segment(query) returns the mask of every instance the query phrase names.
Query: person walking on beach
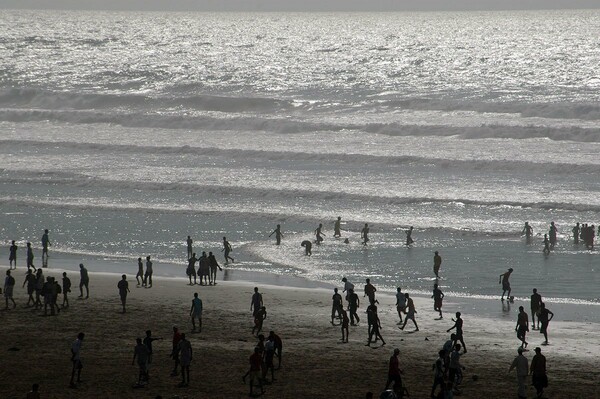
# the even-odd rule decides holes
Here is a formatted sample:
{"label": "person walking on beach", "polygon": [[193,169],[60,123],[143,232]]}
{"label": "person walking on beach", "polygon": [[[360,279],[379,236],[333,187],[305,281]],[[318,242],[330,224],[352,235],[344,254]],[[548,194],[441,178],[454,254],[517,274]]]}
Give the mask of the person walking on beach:
{"label": "person walking on beach", "polygon": [[275,369],[274,365],[275,349],[275,344],[273,339],[270,335],[266,340],[264,347],[264,359],[262,375],[262,378],[267,384],[268,382],[266,378],[269,371],[271,371],[271,383],[275,382],[274,373]]}
{"label": "person walking on beach", "polygon": [[342,343],[346,343],[348,342],[349,332],[349,320],[347,312],[343,309],[340,309],[341,315],[341,323],[342,340],[341,338]]}
{"label": "person walking on beach", "polygon": [[13,269],[13,264],[16,271],[17,254],[18,247],[15,243],[15,240],[12,240],[11,245],[9,248],[9,265],[10,269]]}
{"label": "person walking on beach", "polygon": [[370,279],[368,278],[365,280],[366,284],[364,288],[364,295],[363,297],[367,296],[371,305],[378,304],[379,304],[379,301],[375,299],[375,292],[377,291],[375,287],[370,283]]}
{"label": "person walking on beach", "polygon": [[13,298],[13,294],[14,288],[16,282],[13,276],[11,276],[11,271],[7,269],[5,278],[4,285],[5,309],[9,309],[9,301],[11,301],[13,305],[13,309],[16,308],[16,304]]}
{"label": "person walking on beach", "polygon": [[312,254],[312,244],[309,240],[305,240],[301,242],[301,246],[305,248],[305,256],[311,256]]}
{"label": "person walking on beach", "polygon": [[396,300],[396,308],[399,318],[399,322],[397,323],[398,325],[402,324],[403,320],[402,319],[402,313],[405,311],[406,307],[406,298],[404,294],[401,290],[401,287],[397,287]]}
{"label": "person walking on beach", "polygon": [[509,373],[514,369],[516,369],[517,378],[518,386],[518,399],[525,399],[527,396],[526,383],[526,379],[529,373],[529,367],[527,358],[523,354],[523,348],[519,346],[518,351],[518,355],[513,361],[509,369]]}
{"label": "person walking on beach", "polygon": [[33,305],[37,304],[36,303],[35,299],[33,297],[33,293],[35,292],[36,284],[36,277],[31,269],[29,269],[26,274],[25,279],[22,286],[23,287],[27,286],[28,301],[26,305],[26,307]]}
{"label": "person walking on beach", "polygon": [[64,308],[68,308],[69,306],[68,295],[71,291],[71,282],[69,277],[67,277],[67,273],[63,271],[62,286],[63,300],[62,307]]}
{"label": "person walking on beach", "polygon": [[544,234],[544,237],[543,242],[544,246],[543,253],[546,255],[550,254],[551,250],[550,241],[547,234]]}
{"label": "person walking on beach", "polygon": [[361,237],[363,240],[362,244],[365,246],[367,246],[367,244],[369,241],[368,235],[370,230],[367,223],[366,222],[362,230],[361,231]]}
{"label": "person walking on beach", "polygon": [[500,274],[499,279],[499,285],[501,282],[503,291],[501,298],[501,301],[504,301],[504,296],[507,292],[507,300],[511,300],[510,299],[511,288],[509,280],[511,273],[512,275],[513,269],[509,268],[507,272]]}
{"label": "person walking on beach", "polygon": [[438,353],[438,358],[434,363],[432,369],[434,372],[434,380],[431,391],[430,397],[435,398],[435,391],[438,386],[442,388],[445,384],[444,377],[444,370],[443,365],[444,363],[445,351],[441,349]]}
{"label": "person walking on beach", "polygon": [[261,395],[264,394],[264,388],[263,388],[261,371],[262,365],[262,355],[259,347],[255,347],[254,352],[249,358],[250,370],[249,372],[250,374],[249,382],[250,388],[249,396],[254,397],[253,388],[256,382],[261,390]]}
{"label": "person walking on beach", "polygon": [[348,309],[350,313],[350,320],[352,326],[357,325],[360,321],[359,317],[357,313],[360,303],[359,297],[353,290],[349,290],[349,293],[347,297],[348,299]]}
{"label": "person walking on beach", "polygon": [[438,287],[438,284],[434,284],[433,294],[432,297],[434,300],[434,311],[438,311],[440,316],[438,320],[439,320],[443,319],[442,308],[443,299],[445,295],[443,293]]}
{"label": "person walking on beach", "polygon": [[219,264],[218,263],[216,258],[212,252],[209,252],[208,258],[208,262],[210,270],[209,282],[210,281],[214,285],[216,285],[217,271],[217,269],[221,271],[223,270]]}
{"label": "person walking on beach", "polygon": [[178,349],[179,347],[179,343],[182,339],[182,335],[179,331],[177,326],[173,326],[172,350],[170,357],[174,360],[174,368],[170,376],[178,376],[178,368],[180,365],[180,361]]}
{"label": "person walking on beach", "polygon": [[151,288],[152,286],[153,264],[151,260],[151,256],[147,256],[146,259],[146,270],[144,278],[144,286],[147,288]]}
{"label": "person walking on beach", "polygon": [[35,294],[36,292],[35,308],[38,309],[38,307],[42,307],[41,299],[42,295],[43,286],[45,282],[45,280],[42,269],[40,267],[36,272],[36,277]]}
{"label": "person walking on beach", "polygon": [[190,365],[193,358],[193,353],[191,343],[186,338],[185,334],[181,333],[181,338],[178,344],[177,350],[179,355],[181,366],[181,370],[182,380],[180,384],[181,387],[188,387],[190,380]]}
{"label": "person walking on beach", "polygon": [[412,239],[413,225],[412,227],[411,225],[409,229],[405,231],[406,237],[406,244],[404,244],[408,247],[414,243],[414,240]]}
{"label": "person walking on beach", "polygon": [[540,313],[538,319],[540,326],[539,332],[544,335],[545,340],[543,344],[546,345],[548,344],[548,338],[547,331],[549,323],[554,316],[553,312],[552,312],[546,308],[545,303],[540,303]]}
{"label": "person walking on beach", "polygon": [[334,321],[336,317],[339,319],[343,318],[342,317],[342,313],[341,315],[343,309],[342,298],[340,294],[338,292],[338,288],[334,288],[334,293],[332,297],[331,323],[333,325],[334,325]]}
{"label": "person walking on beach", "polygon": [[[195,268],[195,263],[197,262],[196,253],[192,253],[191,257],[188,260],[188,266],[186,270],[186,273],[189,279],[189,285],[195,285],[196,283],[196,278],[197,274]],[[192,277],[193,276],[194,281],[192,284]]]}
{"label": "person walking on beach", "polygon": [[454,329],[456,329],[455,334],[454,332],[455,338],[455,345],[459,340],[462,345],[462,347],[464,351],[464,353],[467,353],[466,346],[464,342],[463,333],[463,320],[461,317],[461,312],[456,312],[456,319],[452,319],[452,320],[455,324],[450,328],[446,331],[449,332]]}
{"label": "person walking on beach", "polygon": [[127,280],[126,281],[126,276],[124,273],[121,280],[120,280],[117,285],[122,305],[122,313],[126,313],[126,302],[127,294],[130,292]]}
{"label": "person walking on beach", "polygon": [[194,293],[194,298],[192,301],[190,312],[190,317],[192,321],[193,328],[192,332],[196,332],[196,327],[195,320],[198,319],[198,332],[201,332],[202,326],[202,315],[203,305],[202,300],[198,297],[198,293]]}
{"label": "person walking on beach", "polygon": [[[377,339],[380,339],[382,342],[381,346],[385,346],[386,342],[380,334],[381,326],[380,320],[377,313],[377,306],[371,305],[369,306],[370,310],[367,316],[371,318],[370,322],[371,328],[366,346],[370,346],[370,342],[376,342]],[[375,338],[373,341],[373,337]]]}
{"label": "person walking on beach", "polygon": [[393,382],[392,389],[397,392],[397,388],[402,387],[402,383],[401,374],[403,374],[403,370],[400,369],[399,365],[399,361],[398,357],[400,352],[399,348],[395,348],[392,355],[390,357],[388,365],[388,377],[384,389],[385,392]]}
{"label": "person walking on beach", "polygon": [[144,271],[142,259],[141,257],[138,257],[138,270],[136,276],[137,285],[138,287],[142,285],[143,284],[144,276]]}
{"label": "person walking on beach", "polygon": [[252,297],[251,302],[250,310],[253,311],[253,316],[256,317],[256,315],[260,309],[263,305],[263,301],[262,294],[258,292],[258,287],[254,287],[254,293]]}
{"label": "person walking on beach", "polygon": [[517,333],[517,338],[522,341],[521,347],[525,348],[529,345],[526,341],[526,334],[529,330],[529,326],[528,317],[527,313],[524,311],[524,307],[520,305],[519,312],[517,322],[515,329]]}
{"label": "person walking on beach", "polygon": [[281,227],[278,223],[275,229],[269,236],[270,238],[274,233],[275,235],[276,241],[276,245],[280,245],[281,243],[281,238],[283,237],[283,233],[281,231]]}
{"label": "person walking on beach", "polygon": [[255,335],[255,330],[256,332],[256,336],[258,336],[262,330],[264,320],[267,318],[266,306],[262,306],[256,314],[254,318],[254,326],[252,330],[252,334]]}
{"label": "person walking on beach", "polygon": [[322,232],[322,224],[321,222],[315,231],[316,241],[315,240],[316,245],[320,245],[323,240],[323,237],[321,237],[326,235],[323,233]]}
{"label": "person walking on beach", "polygon": [[30,242],[27,242],[26,247],[27,245],[27,253],[26,257],[27,261],[26,260],[27,266],[27,268],[33,268],[34,271],[36,271],[36,268],[33,263],[34,257],[33,250]]}
{"label": "person walking on beach", "polygon": [[270,331],[269,336],[270,341],[272,339],[274,343],[275,349],[275,356],[277,356],[278,360],[278,365],[277,369],[281,369],[282,351],[282,340],[274,331]]}
{"label": "person walking on beach", "polygon": [[75,380],[75,375],[77,371],[77,378],[76,382],[79,383],[81,382],[81,371],[83,367],[81,356],[81,351],[82,343],[84,339],[85,335],[82,331],[77,335],[77,339],[72,343],[71,348],[71,353],[72,371],[70,383],[70,387],[74,388],[76,387]]}
{"label": "person walking on beach", "polygon": [[[541,308],[542,298],[540,294],[538,293],[536,288],[533,288],[533,293],[531,296],[531,308],[532,326],[532,330],[540,329],[539,328],[539,313]],[[537,315],[538,317],[538,322],[537,327],[536,329],[535,323],[535,319]]]}
{"label": "person walking on beach", "polygon": [[193,251],[193,241],[191,238],[188,234],[186,242],[187,246],[187,257],[188,259],[192,257]]}
{"label": "person walking on beach", "polygon": [[141,338],[136,338],[136,345],[134,348],[134,354],[131,365],[134,365],[137,358],[139,368],[138,383],[137,381],[138,387],[148,382],[149,377],[148,372],[148,364],[149,354],[148,349],[143,343]]}
{"label": "person walking on beach", "polygon": [[536,392],[537,398],[541,399],[543,396],[543,391],[548,385],[548,380],[546,372],[546,360],[545,356],[541,352],[541,348],[537,347],[535,349],[535,354],[531,362],[530,371],[532,378],[532,385],[536,388]]}
{"label": "person walking on beach", "polygon": [[229,256],[230,252],[232,252],[232,248],[231,244],[227,241],[226,237],[223,237],[223,245],[222,252],[224,252],[225,264],[228,264],[229,259],[233,263],[235,259]]}
{"label": "person walking on beach", "polygon": [[434,274],[439,280],[439,271],[441,267],[442,261],[442,259],[438,251],[435,251],[434,253],[433,264],[433,268]]}
{"label": "person walking on beach", "polygon": [[80,294],[79,298],[83,298],[83,287],[85,287],[86,291],[86,295],[85,299],[89,299],[89,277],[87,269],[85,268],[83,264],[80,264],[80,282],[79,286],[80,290]]}
{"label": "person walking on beach", "polygon": [[46,228],[43,235],[41,239],[42,245],[42,259],[43,267],[47,267],[48,257],[48,248],[51,244],[48,236],[49,232]]}
{"label": "person walking on beach", "polygon": [[334,223],[334,232],[333,237],[337,238],[340,237],[341,237],[341,218],[339,215],[337,219]]}
{"label": "person walking on beach", "polygon": [[344,288],[343,292],[347,293],[346,294],[346,298],[344,298],[348,301],[349,292],[352,290],[353,292],[354,290],[354,284],[348,281],[346,277],[342,277],[342,282],[344,282]]}
{"label": "person walking on beach", "polygon": [[521,235],[525,235],[527,244],[528,242],[530,244],[533,233],[533,228],[529,225],[528,221],[527,223],[526,221],[523,229],[521,233]]}
{"label": "person walking on beach", "polygon": [[408,320],[412,320],[415,326],[415,331],[419,331],[419,330],[415,317],[416,311],[413,299],[411,298],[410,297],[408,293],[403,294],[405,295],[407,306],[407,313],[405,317],[404,324],[400,327],[398,328],[403,331],[405,327],[408,321]]}

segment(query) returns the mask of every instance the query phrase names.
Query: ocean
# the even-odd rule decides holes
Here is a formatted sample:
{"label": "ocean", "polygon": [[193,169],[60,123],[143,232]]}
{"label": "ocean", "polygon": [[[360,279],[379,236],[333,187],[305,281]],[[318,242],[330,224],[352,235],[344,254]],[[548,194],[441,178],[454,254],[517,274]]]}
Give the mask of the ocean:
{"label": "ocean", "polygon": [[[213,251],[222,259],[220,242],[225,235],[234,249],[228,271],[251,277],[266,274],[340,286],[343,275],[360,286],[368,276],[380,290],[394,292],[396,285],[411,293],[428,294],[433,286],[433,251],[439,251],[443,259],[440,284],[446,295],[474,300],[500,298],[498,276],[512,266],[512,295],[524,299],[535,286],[547,300],[563,304],[598,305],[599,253],[572,243],[571,230],[576,222],[600,225],[600,11],[576,11],[335,14],[135,13],[0,11],[0,256],[8,258],[9,241],[15,239],[20,247],[20,267],[24,267],[25,243],[31,240],[41,260],[40,239],[44,228],[50,229],[51,249],[50,266],[76,270],[79,260],[95,259],[93,271],[125,272],[102,265],[116,262],[135,274],[137,257],[154,256],[156,274],[185,277],[187,235],[195,240],[195,251]],[[542,240],[552,220],[559,228],[559,243],[549,256],[542,255]],[[308,258],[299,243],[312,238],[319,223],[324,223],[325,240]],[[534,241],[528,245],[520,233],[526,220],[534,227]],[[343,239],[333,239],[333,222],[342,216]],[[366,248],[360,242],[360,231],[368,222],[371,240]],[[281,247],[269,235],[278,223],[283,227]],[[414,246],[405,248],[405,229],[414,225]],[[72,261],[56,265],[55,254]]]}

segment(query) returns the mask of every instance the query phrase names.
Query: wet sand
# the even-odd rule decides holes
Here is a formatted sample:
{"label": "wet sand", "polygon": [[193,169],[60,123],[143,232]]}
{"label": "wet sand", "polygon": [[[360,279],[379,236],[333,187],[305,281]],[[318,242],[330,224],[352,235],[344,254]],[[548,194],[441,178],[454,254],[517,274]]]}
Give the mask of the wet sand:
{"label": "wet sand", "polygon": [[[27,293],[21,288],[23,268],[18,268],[16,275],[15,299],[18,305],[17,309],[0,312],[1,361],[0,370],[0,398],[22,398],[34,382],[41,384],[42,398],[153,398],[159,394],[166,398],[176,396],[194,398],[235,398],[248,396],[248,386],[241,382],[256,340],[251,334],[252,320],[250,301],[254,284],[237,281],[219,281],[217,286],[190,286],[182,279],[156,277],[153,289],[137,288],[132,274],[128,276],[131,292],[128,299],[128,313],[122,315],[117,288],[118,275],[90,273],[90,300],[77,300],[79,276],[70,272],[73,288],[70,308],[53,317],[25,307]],[[350,343],[340,343],[340,327],[330,325],[331,291],[320,288],[288,288],[259,284],[268,313],[263,332],[274,330],[283,338],[283,361],[274,383],[265,386],[265,398],[363,398],[367,390],[379,394],[386,381],[388,360],[395,346],[400,348],[400,364],[405,373],[404,381],[413,398],[428,398],[433,378],[431,366],[448,335],[445,331],[452,326],[451,317],[461,302],[448,297],[444,304],[445,318],[438,321],[430,299],[416,296],[417,318],[421,332],[414,332],[410,323],[404,332],[398,329],[393,296],[379,295],[379,310],[386,346],[365,347],[367,331],[364,299],[359,310],[362,323],[350,329]],[[516,397],[516,374],[506,373],[519,345],[513,330],[519,303],[513,303],[515,319],[475,317],[463,311],[468,352],[461,360],[466,369],[461,398],[491,398]],[[550,385],[545,396],[551,398],[597,398],[596,387],[599,376],[596,365],[600,327],[597,323],[554,322],[550,324],[550,345],[541,348],[547,358]],[[194,352],[190,387],[178,388],[179,377],[170,377],[173,361],[169,358],[173,324],[190,337]],[[133,389],[139,370],[131,364],[136,337],[143,337],[145,329],[152,329],[153,336],[165,338],[154,343],[154,357],[148,387]],[[71,369],[70,346],[80,330],[86,334],[82,351],[83,364],[82,383],[76,390],[68,388]],[[198,292],[204,303],[204,325],[201,333],[191,334],[189,311],[194,292]],[[528,338],[531,350],[543,341],[543,336],[533,330]],[[60,271],[51,269],[44,274],[58,276]],[[534,396],[534,387],[529,387],[529,398]],[[531,360],[533,350],[526,354]]]}

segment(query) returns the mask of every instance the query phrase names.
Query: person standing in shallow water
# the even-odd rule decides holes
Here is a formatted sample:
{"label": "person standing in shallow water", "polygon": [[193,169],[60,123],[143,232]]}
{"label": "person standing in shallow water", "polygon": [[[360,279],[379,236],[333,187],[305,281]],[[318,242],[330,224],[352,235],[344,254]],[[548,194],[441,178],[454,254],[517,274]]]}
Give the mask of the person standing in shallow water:
{"label": "person standing in shallow water", "polygon": [[507,292],[507,299],[510,300],[511,287],[510,284],[509,280],[510,276],[514,269],[510,268],[509,268],[507,272],[504,273],[499,276],[499,284],[502,284],[503,294],[502,292],[501,301],[505,300],[504,299],[504,296]]}
{"label": "person standing in shallow water", "polygon": [[533,233],[533,228],[529,225],[528,221],[527,223],[526,221],[523,229],[521,233],[521,235],[525,235],[527,244],[528,242],[530,244]]}
{"label": "person standing in shallow water", "polygon": [[439,320],[443,319],[442,308],[443,301],[444,295],[442,291],[438,288],[438,284],[434,284],[433,294],[432,297],[434,300],[434,310],[439,312],[440,318],[439,316]]}
{"label": "person standing in shallow water", "polygon": [[309,240],[305,240],[301,242],[301,246],[305,248],[305,256],[311,256],[312,254],[312,244]]}
{"label": "person standing in shallow water", "polygon": [[321,222],[315,231],[316,241],[315,240],[316,245],[320,245],[323,240],[323,237],[321,237],[326,235],[323,233],[322,232],[322,224]]}
{"label": "person standing in shallow water", "polygon": [[225,264],[228,264],[229,259],[233,263],[235,259],[229,256],[230,252],[232,252],[232,248],[230,244],[227,240],[226,237],[223,237],[223,247],[222,251],[224,252]]}
{"label": "person standing in shallow water", "polygon": [[362,244],[365,246],[366,246],[369,241],[368,235],[370,230],[367,223],[366,222],[362,230],[361,231],[361,237],[363,240]]}
{"label": "person standing in shallow water", "polygon": [[337,237],[335,238],[341,237],[341,218],[339,215],[337,219],[334,223],[334,232],[333,237]]}
{"label": "person standing in shallow water", "polygon": [[434,257],[433,262],[434,262],[433,267],[434,275],[437,277],[435,278],[439,278],[439,271],[441,267],[442,261],[442,259],[438,251],[435,251],[434,253]]}
{"label": "person standing in shallow water", "polygon": [[406,246],[408,247],[414,243],[414,241],[412,238],[413,226],[409,226],[411,227],[409,229],[405,231],[406,237]]}
{"label": "person standing in shallow water", "polygon": [[579,238],[581,231],[580,224],[578,221],[575,226],[574,226],[572,230],[574,242],[574,244],[579,244]]}
{"label": "person standing in shallow water", "polygon": [[188,259],[192,257],[193,251],[193,241],[191,238],[188,234],[186,242],[187,246],[187,257]]}
{"label": "person standing in shallow water", "polygon": [[275,235],[276,241],[276,245],[280,245],[281,243],[281,238],[283,237],[283,233],[281,231],[281,227],[278,223],[275,229],[269,236],[270,238],[274,233]]}
{"label": "person standing in shallow water", "polygon": [[551,249],[550,242],[550,241],[547,234],[544,234],[544,237],[543,242],[544,246],[543,253],[546,255],[550,254]]}
{"label": "person standing in shallow water", "polygon": [[43,267],[47,267],[48,257],[48,248],[51,244],[48,236],[49,232],[48,229],[45,229],[41,240],[42,244],[42,261]]}
{"label": "person standing in shallow water", "polygon": [[34,272],[35,271],[37,270],[33,263],[34,257],[33,250],[30,242],[27,242],[26,247],[27,245],[27,253],[26,257],[27,261],[27,268],[33,268]]}
{"label": "person standing in shallow water", "polygon": [[557,242],[557,232],[558,232],[554,222],[551,222],[549,233],[550,247],[553,249]]}

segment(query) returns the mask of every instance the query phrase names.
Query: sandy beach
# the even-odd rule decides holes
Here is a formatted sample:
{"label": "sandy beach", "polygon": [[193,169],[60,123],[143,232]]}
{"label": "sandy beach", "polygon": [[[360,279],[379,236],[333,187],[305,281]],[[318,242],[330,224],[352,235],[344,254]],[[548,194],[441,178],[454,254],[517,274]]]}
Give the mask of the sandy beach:
{"label": "sandy beach", "polygon": [[[224,281],[215,286],[189,286],[184,279],[156,278],[152,288],[138,288],[132,275],[128,276],[131,292],[128,298],[128,312],[122,315],[117,289],[118,275],[91,273],[89,300],[78,300],[78,275],[70,272],[73,285],[70,308],[53,317],[26,307],[26,290],[21,288],[23,267],[16,272],[15,298],[18,308],[0,312],[0,335],[3,345],[0,372],[0,398],[23,398],[33,383],[40,383],[43,398],[153,398],[159,394],[168,399],[175,396],[191,398],[235,398],[248,396],[248,386],[241,382],[256,340],[251,334],[252,320],[250,301],[254,283]],[[410,323],[404,332],[398,329],[393,296],[379,295],[379,309],[385,346],[366,347],[366,315],[359,325],[350,329],[349,344],[340,343],[340,327],[330,325],[331,291],[320,288],[290,288],[260,285],[268,315],[263,332],[275,331],[283,340],[283,361],[274,383],[266,386],[265,398],[363,398],[367,391],[380,392],[386,382],[388,360],[394,348],[400,348],[400,364],[404,372],[404,382],[413,398],[428,398],[433,378],[431,368],[452,324],[450,319],[458,304],[448,297],[444,304],[445,318],[437,321],[430,299],[415,297],[420,332],[413,332]],[[519,345],[514,333],[514,321],[477,318],[463,312],[468,353],[461,358],[465,369],[461,398],[499,398],[516,396],[516,381],[514,373],[506,373]],[[550,345],[541,347],[548,360],[549,387],[545,396],[551,398],[597,398],[596,382],[600,374],[595,366],[600,328],[596,323],[557,322],[550,323]],[[190,338],[194,352],[190,387],[178,388],[179,378],[169,376],[174,364],[170,358],[172,331],[174,324]],[[152,329],[153,336],[165,338],[154,343],[154,360],[150,370],[150,382],[145,388],[133,389],[138,370],[131,363],[136,337],[143,337],[146,329]],[[81,383],[77,389],[70,389],[70,345],[80,331],[86,334],[82,351],[84,366]],[[198,292],[204,303],[203,331],[192,335],[189,311],[194,292]],[[528,338],[532,349],[543,341],[543,337],[533,330]],[[59,276],[59,270],[45,269],[45,275]],[[534,396],[534,388],[529,386],[529,398]],[[359,315],[363,315],[365,307],[362,302]],[[534,355],[531,351],[526,353],[529,360]]]}

